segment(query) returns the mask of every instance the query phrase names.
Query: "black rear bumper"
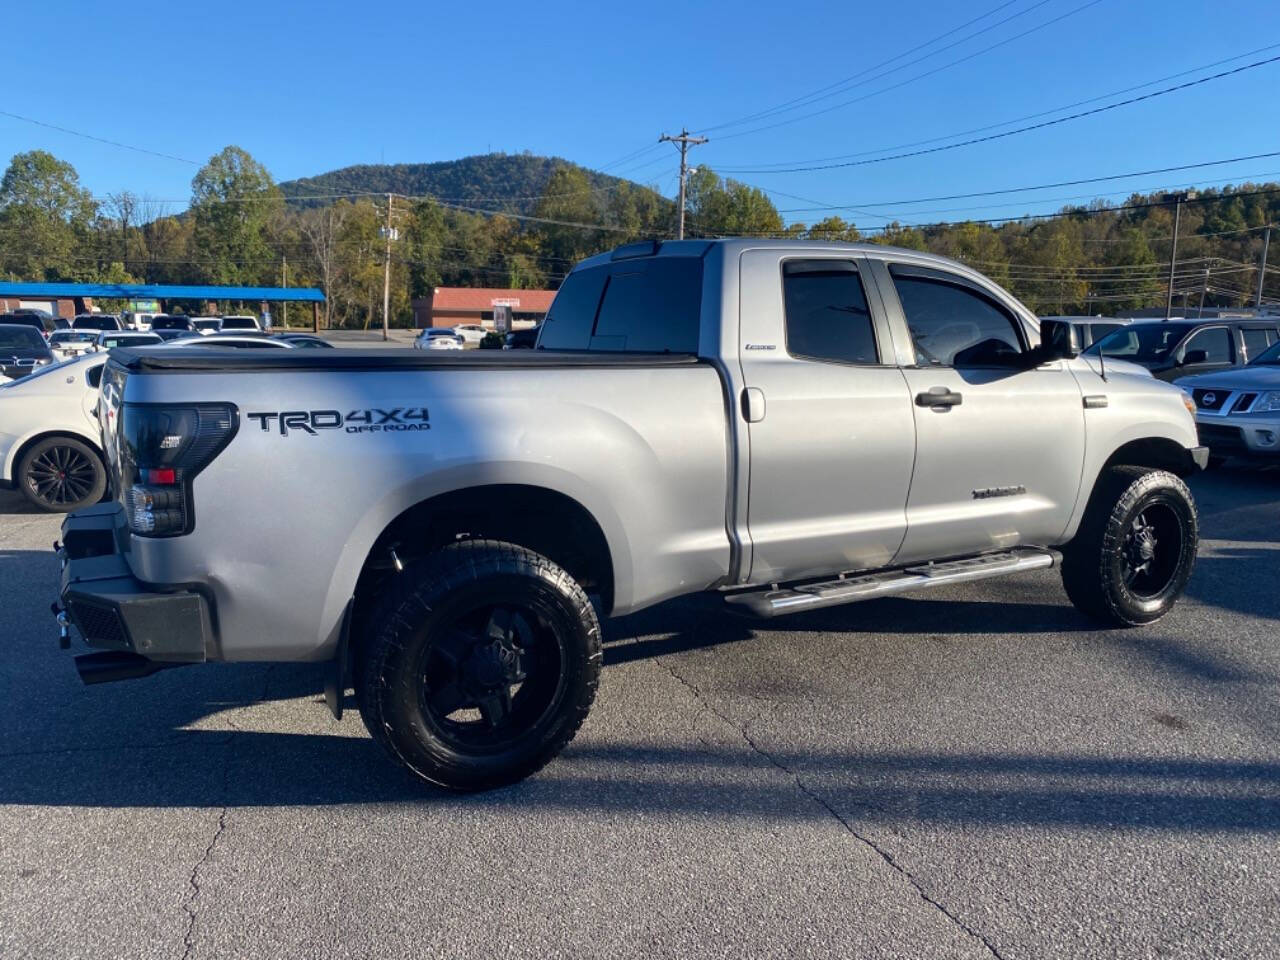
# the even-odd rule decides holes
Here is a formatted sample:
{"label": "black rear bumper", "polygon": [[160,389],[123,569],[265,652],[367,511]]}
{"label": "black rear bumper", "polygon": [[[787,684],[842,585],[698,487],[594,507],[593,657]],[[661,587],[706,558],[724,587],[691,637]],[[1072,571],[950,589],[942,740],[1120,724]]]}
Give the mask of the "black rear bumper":
{"label": "black rear bumper", "polygon": [[[134,655],[146,661],[164,664],[204,663],[213,637],[210,603],[196,591],[181,589],[158,590],[135,579],[124,557],[116,549],[116,523],[120,508],[114,504],[105,504],[68,515],[63,524],[63,541],[59,551],[62,562],[60,598],[67,615],[90,647]],[[134,675],[143,675],[154,670],[141,670]]]}

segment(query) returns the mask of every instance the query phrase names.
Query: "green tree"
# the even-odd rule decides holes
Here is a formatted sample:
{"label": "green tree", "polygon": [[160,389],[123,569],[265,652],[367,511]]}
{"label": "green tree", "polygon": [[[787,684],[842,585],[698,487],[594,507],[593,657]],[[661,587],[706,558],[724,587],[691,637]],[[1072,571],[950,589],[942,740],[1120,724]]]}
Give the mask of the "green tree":
{"label": "green tree", "polygon": [[731,179],[723,180],[708,167],[700,167],[690,176],[687,191],[688,214],[686,220],[686,234],[697,236],[769,236],[783,233],[784,228],[781,216],[767,195],[759,189]]}
{"label": "green tree", "polygon": [[574,263],[607,248],[618,239],[618,234],[611,231],[587,229],[577,224],[599,224],[603,222],[603,212],[598,196],[593,190],[586,173],[582,168],[566,164],[555,167],[535,207],[535,217],[558,222],[538,224],[538,231],[542,238],[541,248],[548,256]]}
{"label": "green tree", "polygon": [[228,146],[211,158],[192,180],[192,209],[195,245],[207,261],[196,270],[204,279],[219,284],[252,284],[272,281],[279,258],[268,243],[268,231],[282,204],[280,193],[266,168],[238,146]]}
{"label": "green tree", "polygon": [[89,242],[91,224],[98,212],[90,193],[79,185],[78,175],[73,166],[44,151],[36,150],[14,155],[0,182],[0,244],[3,248],[2,265],[5,272],[25,280],[54,280],[75,275],[78,252]]}
{"label": "green tree", "polygon": [[816,240],[855,242],[861,240],[861,235],[855,225],[836,215],[832,215],[812,225],[807,231],[808,238]]}

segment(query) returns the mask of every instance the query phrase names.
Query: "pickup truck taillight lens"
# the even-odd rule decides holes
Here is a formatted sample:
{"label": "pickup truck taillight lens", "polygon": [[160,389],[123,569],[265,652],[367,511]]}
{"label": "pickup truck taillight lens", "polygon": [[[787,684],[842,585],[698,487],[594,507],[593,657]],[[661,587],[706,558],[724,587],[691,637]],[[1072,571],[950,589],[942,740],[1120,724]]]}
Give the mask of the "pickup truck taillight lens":
{"label": "pickup truck taillight lens", "polygon": [[194,524],[191,481],[230,442],[238,427],[238,411],[230,404],[203,404],[188,406],[124,403],[120,423],[120,446],[121,496],[131,532],[141,536],[156,537],[177,536],[190,532]]}

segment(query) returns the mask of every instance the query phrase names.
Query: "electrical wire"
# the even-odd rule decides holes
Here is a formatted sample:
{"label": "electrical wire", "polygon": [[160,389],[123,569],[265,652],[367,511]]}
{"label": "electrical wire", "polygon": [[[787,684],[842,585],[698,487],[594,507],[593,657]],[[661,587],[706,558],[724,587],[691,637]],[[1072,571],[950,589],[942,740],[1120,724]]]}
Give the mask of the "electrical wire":
{"label": "electrical wire", "polygon": [[0,115],[24,122],[88,140],[160,158],[172,160],[186,164],[200,166],[200,162],[186,158],[112,140],[81,132],[62,126],[7,111],[0,110]]}
{"label": "electrical wire", "polygon": [[1044,23],[933,69],[855,98],[837,103],[819,110],[773,123],[717,137],[719,142],[770,130],[826,114],[900,88],[971,60],[1052,25],[1098,4],[1103,0],[1091,0]]}
{"label": "electrical wire", "polygon": [[948,144],[873,158],[805,166],[757,168],[725,168],[724,173],[786,173],[809,172],[869,165],[933,154],[998,140],[1050,127],[1103,113],[1181,91],[1260,67],[1280,62],[1278,55],[1195,80],[1175,85],[1135,97],[1061,117],[1005,131]]}
{"label": "electrical wire", "polygon": [[[932,45],[1014,4],[1019,0],[1008,0],[993,9],[929,40],[850,76],[770,108],[725,122],[699,128],[702,132],[707,133],[780,114],[789,110],[802,108],[850,89],[848,85],[862,77]],[[900,65],[892,70],[903,69],[984,33],[997,28],[1046,4],[1051,0],[1041,0],[1034,5],[915,61]]]}
{"label": "electrical wire", "polygon": [[[1126,94],[1190,75],[1273,50],[1280,47],[1278,43],[1254,49],[1244,53],[1214,61],[1138,84],[1020,117],[944,135],[853,153],[790,161],[778,161],[759,165],[761,169],[851,159],[902,150],[967,136],[1035,119]],[[720,168],[722,173],[732,173],[738,168]]]}
{"label": "electrical wire", "polygon": [[986,197],[1103,182],[1230,164],[1250,160],[1280,156],[1280,150],[1218,160],[1193,163],[1087,178],[1083,178],[1033,185],[928,197],[869,202],[862,201],[852,204],[829,205],[807,208],[793,208],[778,211],[782,213],[791,213],[849,209],[855,206],[865,208],[912,205],[916,203],[935,202]]}

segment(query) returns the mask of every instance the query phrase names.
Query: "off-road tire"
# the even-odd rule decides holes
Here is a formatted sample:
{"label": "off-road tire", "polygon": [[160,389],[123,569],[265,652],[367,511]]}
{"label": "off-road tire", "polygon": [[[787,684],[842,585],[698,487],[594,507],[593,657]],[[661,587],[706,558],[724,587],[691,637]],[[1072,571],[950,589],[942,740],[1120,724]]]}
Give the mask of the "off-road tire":
{"label": "off-road tire", "polygon": [[[569,743],[588,713],[597,690],[602,654],[599,622],[586,593],[566,571],[547,558],[525,548],[505,542],[478,540],[454,543],[405,567],[372,611],[354,656],[355,686],[361,716],[373,739],[410,772],[431,784],[459,791],[485,790],[514,783],[538,771]],[[459,612],[490,602],[511,606],[528,603],[530,620],[537,616],[542,641],[557,648],[557,665],[545,673],[558,676],[545,713],[502,748],[458,748],[424,701],[429,678],[423,672],[442,633],[454,628]]]}
{"label": "off-road tire", "polygon": [[[1195,503],[1187,486],[1178,477],[1166,471],[1130,466],[1109,468],[1098,480],[1077,534],[1063,551],[1062,578],[1067,595],[1079,611],[1109,626],[1132,627],[1152,623],[1166,614],[1180,597],[1193,570],[1198,540],[1198,518]],[[1168,570],[1154,577],[1150,590],[1134,589],[1126,582],[1128,537],[1135,524],[1150,508],[1169,531],[1164,537],[1168,555],[1160,561]]]}
{"label": "off-road tire", "polygon": [[107,488],[107,471],[98,453],[83,441],[65,436],[53,436],[37,442],[22,454],[15,472],[15,484],[29,503],[40,510],[48,512],[70,512],[91,506],[101,500]]}

